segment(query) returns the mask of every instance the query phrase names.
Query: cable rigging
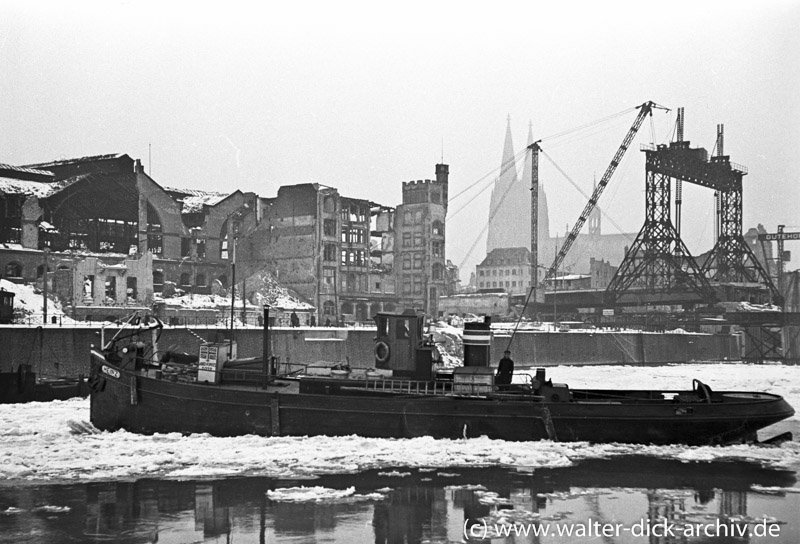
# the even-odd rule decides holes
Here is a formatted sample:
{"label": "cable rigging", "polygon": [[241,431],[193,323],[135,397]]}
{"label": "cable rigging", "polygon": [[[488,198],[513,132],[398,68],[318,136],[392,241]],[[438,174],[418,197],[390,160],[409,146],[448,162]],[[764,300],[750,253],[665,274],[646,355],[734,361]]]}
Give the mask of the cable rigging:
{"label": "cable rigging", "polygon": [[[558,267],[563,261],[583,225],[596,205],[599,198],[615,170],[619,165],[633,138],[647,115],[651,115],[651,127],[652,141],[655,141],[655,130],[652,120],[652,108],[670,110],[649,101],[642,105],[619,112],[569,130],[563,131],[543,138],[538,142],[555,140],[565,136],[587,131],[598,125],[620,117],[638,109],[639,113],[637,117],[597,186],[591,196],[586,195],[578,186],[555,162],[550,156],[540,149],[545,156],[557,169],[588,201],[583,212],[573,227],[572,231],[566,236],[564,243],[547,273],[545,279],[551,278]],[[507,187],[495,210],[490,210],[490,216],[462,261],[458,268],[462,268],[493,219],[514,183],[519,183],[516,179]],[[493,179],[460,208],[450,215],[446,220],[450,220],[493,184]],[[451,202],[489,177],[496,169],[487,174],[451,198]],[[526,156],[528,146],[515,155],[513,163],[514,167],[521,158]],[[618,224],[601,210],[601,212],[615,228],[624,234]],[[511,166],[502,165],[503,173],[508,170]]]}

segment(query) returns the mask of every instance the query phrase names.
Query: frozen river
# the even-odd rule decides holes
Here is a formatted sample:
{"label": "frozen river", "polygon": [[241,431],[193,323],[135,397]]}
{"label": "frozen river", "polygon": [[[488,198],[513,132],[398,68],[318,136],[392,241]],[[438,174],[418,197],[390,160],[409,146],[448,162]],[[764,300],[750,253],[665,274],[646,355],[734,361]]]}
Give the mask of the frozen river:
{"label": "frozen river", "polygon": [[[5,542],[194,542],[198,541],[281,542],[450,542],[471,538],[513,542],[560,542],[577,541],[653,542],[643,529],[669,530],[666,537],[692,526],[706,534],[688,534],[688,541],[708,541],[708,522],[716,539],[724,531],[753,542],[798,542],[800,535],[796,512],[800,511],[797,475],[800,468],[800,421],[797,416],[764,432],[762,438],[787,430],[794,432],[795,440],[777,447],[744,446],[710,447],[564,444],[548,442],[518,443],[493,440],[373,439],[357,437],[261,437],[217,438],[204,435],[182,436],[177,434],[141,436],[128,433],[72,434],[68,421],[89,421],[89,400],[0,406],[0,541]],[[649,388],[688,388],[695,377],[717,390],[758,390],[781,394],[796,408],[800,407],[800,367],[774,365],[702,364],[658,367],[553,367],[547,375],[572,387]],[[573,535],[497,536],[504,531],[534,527],[582,531]],[[590,523],[613,533],[591,536]]]}

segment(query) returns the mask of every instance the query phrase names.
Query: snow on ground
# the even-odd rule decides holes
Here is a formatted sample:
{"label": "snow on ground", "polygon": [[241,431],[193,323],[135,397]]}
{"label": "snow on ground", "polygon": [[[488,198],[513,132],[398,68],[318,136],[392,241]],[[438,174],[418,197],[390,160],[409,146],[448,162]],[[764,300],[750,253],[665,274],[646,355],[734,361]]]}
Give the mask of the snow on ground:
{"label": "snow on ground", "polygon": [[[89,421],[89,401],[83,398],[60,402],[0,405],[0,485],[14,485],[24,481],[133,480],[146,477],[192,479],[242,475],[257,475],[302,479],[325,474],[355,473],[373,468],[401,474],[397,469],[404,467],[441,469],[460,467],[501,466],[525,469],[568,466],[583,459],[644,455],[693,462],[721,460],[745,460],[765,465],[800,470],[800,443],[796,434],[795,441],[774,448],[742,445],[719,447],[649,446],[621,444],[590,445],[585,443],[511,442],[481,438],[462,440],[436,440],[426,437],[410,439],[378,439],[357,437],[256,437],[217,438],[206,435],[183,436],[177,433],[144,436],[123,432],[72,435],[68,421]],[[548,370],[548,377],[575,387],[662,388],[688,388],[692,378],[699,378],[716,390],[737,389],[775,392],[784,396],[795,408],[800,408],[800,367],[730,363],[640,367],[629,366],[555,367]],[[798,414],[789,422],[795,430],[800,429]]]}
{"label": "snow on ground", "polygon": [[[0,290],[13,292],[15,295],[13,302],[15,317],[19,316],[26,324],[41,324],[42,320],[43,308],[44,299],[42,293],[30,285],[24,284],[17,284],[6,280],[0,279]],[[73,324],[74,320],[65,315],[60,303],[48,297],[48,316],[57,317],[61,324]]]}

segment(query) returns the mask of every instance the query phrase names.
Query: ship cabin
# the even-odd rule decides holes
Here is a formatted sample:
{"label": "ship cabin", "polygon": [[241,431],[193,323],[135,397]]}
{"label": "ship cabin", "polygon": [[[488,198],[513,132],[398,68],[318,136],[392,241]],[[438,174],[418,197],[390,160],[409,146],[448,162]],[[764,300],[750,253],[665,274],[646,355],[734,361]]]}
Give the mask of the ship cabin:
{"label": "ship cabin", "polygon": [[495,369],[490,360],[491,338],[490,322],[469,323],[464,332],[464,366],[451,369],[435,369],[439,354],[432,336],[425,333],[425,315],[411,310],[407,310],[401,314],[379,313],[375,315],[377,331],[374,347],[375,367],[364,372],[333,370],[329,376],[310,375],[300,377],[300,392],[312,394],[344,394],[353,395],[378,393],[424,395],[444,395],[462,397],[518,398],[523,397],[529,400],[541,400],[544,391],[562,393],[564,399],[570,398],[565,386],[544,381],[544,369],[538,369],[536,380],[510,385],[495,384]]}
{"label": "ship cabin", "polygon": [[438,361],[438,352],[431,336],[425,334],[425,315],[409,309],[400,314],[379,313],[374,316],[377,328],[374,347],[374,369],[332,370],[330,376],[304,376],[300,378],[300,393],[340,393],[343,387],[347,389],[357,388],[385,392],[398,392],[426,394],[440,394],[451,391],[452,382],[442,382],[436,379],[433,369],[434,363]]}
{"label": "ship cabin", "polygon": [[15,293],[0,288],[0,324],[9,324],[12,322],[13,314],[13,302],[15,295]]}
{"label": "ship cabin", "polygon": [[412,310],[407,310],[401,314],[379,313],[375,315],[375,321],[377,328],[374,350],[375,360],[375,368],[394,377],[425,381],[431,380],[433,376],[432,370],[434,358],[438,353],[431,337],[424,334],[424,314],[418,313]]}

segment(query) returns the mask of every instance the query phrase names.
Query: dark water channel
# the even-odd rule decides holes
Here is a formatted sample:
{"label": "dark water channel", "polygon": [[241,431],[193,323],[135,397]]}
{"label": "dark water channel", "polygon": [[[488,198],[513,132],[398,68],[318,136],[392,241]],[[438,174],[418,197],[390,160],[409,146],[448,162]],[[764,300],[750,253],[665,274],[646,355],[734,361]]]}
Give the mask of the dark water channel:
{"label": "dark water channel", "polygon": [[[141,480],[134,482],[101,482],[70,484],[0,484],[0,542],[51,543],[94,542],[143,543],[188,543],[192,542],[287,543],[341,542],[345,543],[504,542],[800,542],[800,492],[795,471],[765,468],[742,462],[687,463],[643,457],[584,461],[572,467],[526,471],[500,468],[398,469],[322,477],[314,480],[279,480],[257,477],[202,481]],[[318,486],[335,490],[356,489],[348,496],[334,500],[291,502],[272,499],[275,489]],[[573,530],[572,536],[552,533],[560,527]],[[497,529],[511,531],[511,536],[498,535]],[[539,527],[540,535],[532,534],[532,527]]]}

